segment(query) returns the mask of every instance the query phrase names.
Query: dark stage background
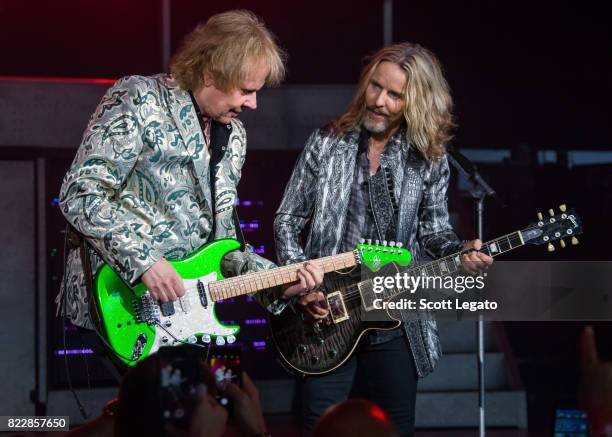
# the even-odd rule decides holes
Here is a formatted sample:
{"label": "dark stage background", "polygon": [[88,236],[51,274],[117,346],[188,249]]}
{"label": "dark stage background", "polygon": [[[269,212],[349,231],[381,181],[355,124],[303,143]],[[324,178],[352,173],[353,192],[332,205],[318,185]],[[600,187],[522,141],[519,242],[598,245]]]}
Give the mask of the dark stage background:
{"label": "dark stage background", "polygon": [[[393,41],[415,41],[432,50],[441,60],[454,93],[460,127],[456,141],[458,146],[481,147],[500,147],[525,142],[536,147],[608,149],[611,130],[607,110],[612,82],[610,74],[611,32],[605,2],[543,1],[539,2],[475,0],[462,2],[442,1],[397,1],[393,3]],[[161,51],[161,0],[108,0],[99,2],[18,0],[1,0],[0,5],[0,75],[8,75],[117,78],[129,74],[154,74],[164,69]],[[215,13],[236,8],[247,8],[260,15],[289,54],[289,84],[355,83],[363,57],[383,45],[382,1],[238,1],[210,2],[198,0],[171,0],[171,49],[175,49],[196,23]]]}
{"label": "dark stage background", "polygon": [[[605,3],[593,2],[397,1],[393,2],[393,41],[415,41],[437,53],[453,91],[459,127],[453,145],[471,152],[483,174],[509,205],[503,210],[491,204],[486,209],[485,236],[494,237],[522,227],[535,219],[535,213],[565,203],[576,208],[583,218],[585,233],[578,247],[547,255],[542,248],[527,249],[508,255],[507,259],[546,259],[609,260],[610,234],[608,226],[612,219],[612,156],[610,119],[612,38]],[[84,2],[75,1],[0,0],[0,74],[6,80],[24,78],[116,78],[129,74],[152,74],[166,70],[162,54],[162,0]],[[357,80],[363,57],[382,46],[383,22],[382,1],[223,1],[171,0],[170,5],[171,50],[196,23],[220,11],[246,7],[261,16],[289,54],[287,86],[353,84]],[[543,430],[549,425],[550,406],[560,399],[575,399],[578,377],[577,341],[582,322],[564,323],[508,323],[504,324],[528,393],[530,429]],[[239,209],[247,239],[266,256],[273,258],[272,219],[299,150],[287,148],[274,150],[250,150],[243,175]],[[55,198],[78,143],[59,148],[0,144],[0,161],[44,159],[46,170],[47,300],[52,303],[61,277],[63,223]],[[265,315],[254,303],[240,301],[221,305],[221,319],[250,325],[241,338],[249,362],[275,362],[266,335]],[[47,310],[49,388],[65,388],[63,361],[59,359],[61,325],[55,318],[52,304]],[[474,238],[471,202],[455,176],[450,191],[450,203],[461,238]],[[595,323],[602,358],[612,359],[612,330],[608,323]],[[87,375],[79,364],[82,353],[70,357],[76,386],[87,386]],[[279,366],[251,366],[256,378],[271,378],[283,373]],[[92,367],[94,382],[101,385],[114,383],[103,370]],[[78,349],[79,340],[68,327],[69,348]],[[1,131],[13,128],[0,120]]]}

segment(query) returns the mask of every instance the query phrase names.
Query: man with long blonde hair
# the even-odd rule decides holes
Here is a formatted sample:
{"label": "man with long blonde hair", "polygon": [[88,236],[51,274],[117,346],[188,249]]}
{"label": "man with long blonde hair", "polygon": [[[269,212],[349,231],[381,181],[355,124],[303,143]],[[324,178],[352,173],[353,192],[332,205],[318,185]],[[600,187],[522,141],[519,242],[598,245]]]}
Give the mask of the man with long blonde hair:
{"label": "man with long blonde hair", "polygon": [[[461,243],[449,223],[446,192],[449,178],[449,170],[444,147],[450,139],[453,126],[452,100],[438,60],[430,51],[416,44],[402,43],[380,49],[363,69],[356,93],[346,113],[325,127],[317,130],[310,136],[294,170],[275,218],[275,235],[279,262],[288,264],[351,250],[362,239],[402,242],[416,261],[428,257],[438,258],[466,249],[461,262],[469,272],[481,272],[493,259],[479,252],[481,242],[477,240]],[[359,395],[380,404],[390,415],[402,436],[413,434],[417,379],[430,373],[441,355],[435,322],[431,320],[413,320],[402,314],[403,326],[393,331],[378,331],[367,336],[351,359],[329,375],[306,377],[302,384],[304,427],[310,431],[316,420],[331,404],[345,400],[350,395]],[[313,292],[297,300],[305,317],[313,321],[325,319],[328,313],[322,292]],[[311,225],[305,246],[301,245],[301,233],[308,221]]]}
{"label": "man with long blonde hair", "polygon": [[[73,324],[86,328],[98,328],[88,308],[87,284],[102,262],[109,264],[128,285],[142,281],[153,299],[162,302],[174,301],[185,294],[184,283],[168,260],[185,258],[206,243],[222,238],[236,238],[239,233],[234,207],[246,149],[246,132],[238,117],[243,110],[257,108],[257,92],[265,85],[278,85],[284,77],[284,55],[271,33],[255,15],[238,9],[213,16],[190,33],[172,60],[170,75],[130,76],[118,80],[106,93],[90,120],[73,163],[63,181],[60,197],[61,210],[84,243],[71,248],[68,254],[65,278],[58,300],[63,312]],[[298,284],[259,293],[255,297],[272,312],[281,311],[285,305],[284,299],[315,286],[322,277],[322,271],[312,265],[300,269]],[[255,254],[247,244],[247,250],[232,252],[225,257],[221,267],[224,274],[231,276],[272,267],[271,262]]]}

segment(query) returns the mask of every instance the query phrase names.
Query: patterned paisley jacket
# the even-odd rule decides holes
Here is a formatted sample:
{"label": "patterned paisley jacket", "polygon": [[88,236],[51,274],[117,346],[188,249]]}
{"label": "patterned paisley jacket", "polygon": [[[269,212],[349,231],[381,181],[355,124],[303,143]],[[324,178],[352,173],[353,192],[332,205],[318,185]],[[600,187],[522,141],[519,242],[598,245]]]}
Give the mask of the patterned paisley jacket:
{"label": "patterned paisley jacket", "polygon": [[[278,259],[282,265],[337,254],[343,238],[359,141],[360,129],[356,129],[344,135],[335,135],[328,130],[318,129],[310,136],[292,174],[276,216],[274,225]],[[388,143],[380,159],[381,165],[387,168],[387,173],[392,175],[395,198],[398,202],[397,232],[396,241],[401,242],[409,249],[415,260],[431,257],[438,258],[459,250],[461,244],[450,225],[447,207],[447,191],[449,176],[449,169],[446,157],[437,162],[427,162],[415,148],[410,146],[404,133],[400,130]],[[432,371],[441,354],[440,344],[435,320],[409,320],[404,317],[403,327],[410,343],[418,374],[423,377]],[[305,247],[302,248],[300,233],[310,219],[310,228]]]}
{"label": "patterned paisley jacket", "polygon": [[[229,237],[235,238],[232,211],[246,151],[246,134],[241,122],[237,120],[226,126],[228,140],[215,177],[215,199],[211,198],[209,154],[190,96],[168,75],[158,75],[150,77],[134,76],[122,78],[107,91],[90,120],[75,158],[63,181],[60,196],[61,210],[67,219],[87,240],[93,249],[92,272],[96,271],[103,261],[111,265],[126,282],[132,284],[160,258],[175,259],[183,258],[207,242],[214,228],[214,239]],[[65,277],[56,302],[75,325],[91,328],[80,248],[68,251]],[[274,267],[273,263],[255,254],[249,250],[231,252],[223,261],[222,270],[227,276]],[[278,289],[256,294],[257,299],[272,312],[280,312],[285,305],[277,298]]]}

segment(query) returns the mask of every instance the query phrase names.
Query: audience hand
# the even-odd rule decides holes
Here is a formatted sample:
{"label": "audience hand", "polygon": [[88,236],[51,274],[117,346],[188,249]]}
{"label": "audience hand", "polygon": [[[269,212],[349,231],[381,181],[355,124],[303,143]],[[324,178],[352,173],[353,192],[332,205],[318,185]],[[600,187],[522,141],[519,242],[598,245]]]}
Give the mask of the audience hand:
{"label": "audience hand", "polygon": [[242,372],[242,389],[234,384],[229,384],[225,392],[231,400],[233,404],[233,417],[238,427],[243,435],[250,437],[257,435],[267,435],[266,426],[264,420],[258,391],[255,385],[246,372]]}
{"label": "audience hand", "polygon": [[597,436],[601,435],[612,436],[612,362],[607,362],[599,360],[595,339],[595,335],[591,326],[586,326],[583,330],[580,342],[581,370],[581,376],[579,392],[579,397],[582,409],[586,412],[591,430],[591,435]]}

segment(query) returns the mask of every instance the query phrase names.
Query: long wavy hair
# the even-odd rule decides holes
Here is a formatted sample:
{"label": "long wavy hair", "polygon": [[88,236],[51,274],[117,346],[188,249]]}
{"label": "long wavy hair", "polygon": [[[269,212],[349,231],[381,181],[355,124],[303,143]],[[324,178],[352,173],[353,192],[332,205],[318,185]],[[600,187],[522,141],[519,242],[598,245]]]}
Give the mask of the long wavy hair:
{"label": "long wavy hair", "polygon": [[216,87],[224,91],[239,88],[245,79],[253,62],[265,65],[269,72],[266,81],[266,85],[277,85],[283,80],[285,73],[284,63],[286,56],[276,43],[273,35],[252,12],[245,10],[235,10],[214,15],[204,24],[199,24],[184,40],[182,45],[172,58],[170,66],[171,73],[183,90],[196,90],[203,82],[204,73],[210,74]]}
{"label": "long wavy hair", "polygon": [[437,160],[445,154],[444,146],[452,139],[452,129],[456,126],[453,120],[452,110],[453,104],[448,84],[445,79],[439,62],[433,53],[417,44],[405,42],[383,48],[374,54],[362,71],[355,95],[346,113],[332,123],[335,130],[340,133],[345,133],[359,125],[362,121],[366,110],[365,93],[370,80],[380,62],[392,62],[405,71],[407,77],[403,99],[403,113],[408,141],[414,145],[427,160]]}

